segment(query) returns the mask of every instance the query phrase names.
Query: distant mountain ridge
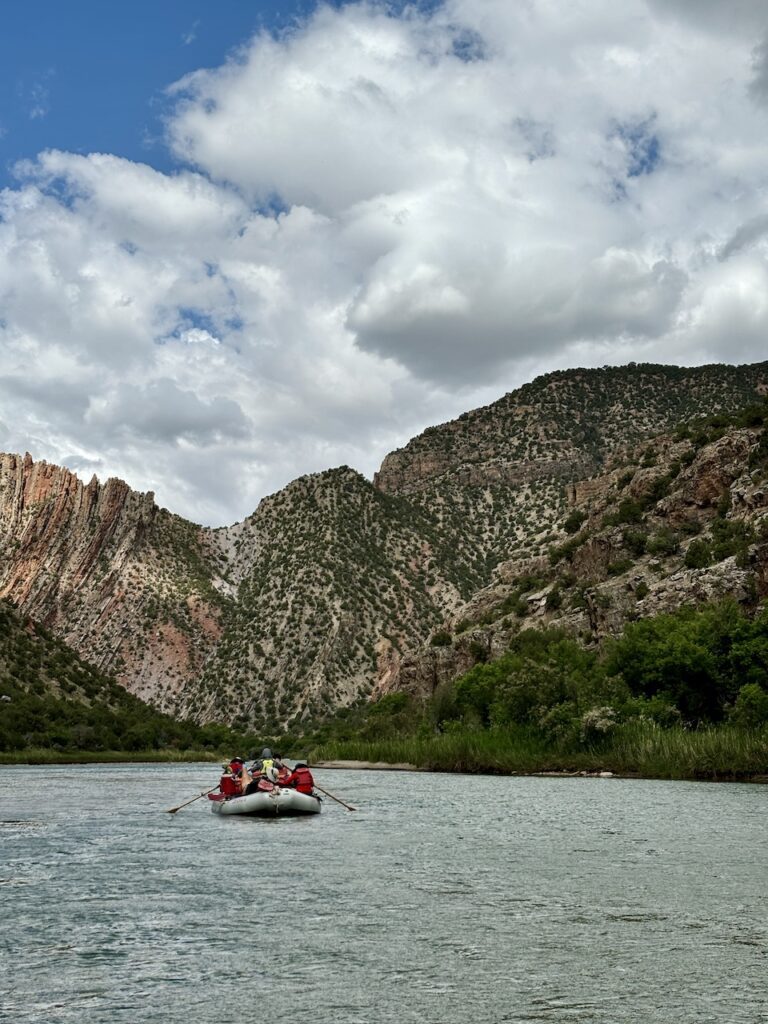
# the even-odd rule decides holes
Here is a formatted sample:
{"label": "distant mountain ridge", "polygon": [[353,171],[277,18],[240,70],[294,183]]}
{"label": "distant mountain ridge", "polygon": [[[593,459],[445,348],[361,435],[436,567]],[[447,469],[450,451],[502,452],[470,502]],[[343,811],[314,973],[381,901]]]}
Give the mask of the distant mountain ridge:
{"label": "distant mountain ridge", "polygon": [[372,484],[347,467],[302,477],[268,498],[244,522],[216,530],[199,527],[167,512],[120,481],[82,483],[69,471],[14,455],[0,455],[0,592],[151,704],[201,721],[222,720],[240,727],[275,728],[348,705],[374,691],[400,684],[402,662],[492,580],[498,565],[544,557],[551,546],[568,538],[563,525],[576,500],[621,454],[693,417],[735,410],[768,391],[768,362],[750,365],[683,368],[649,365],[555,372],[539,378],[490,405],[428,430],[385,458]]}
{"label": "distant mountain ridge", "polygon": [[404,494],[435,487],[447,474],[463,485],[515,483],[549,475],[585,476],[601,467],[607,455],[692,418],[744,405],[756,394],[768,393],[768,361],[744,366],[714,365],[690,368],[652,364],[558,371],[541,376],[489,405],[464,414],[440,426],[430,427],[402,448],[387,455],[374,479],[375,485],[388,493]]}

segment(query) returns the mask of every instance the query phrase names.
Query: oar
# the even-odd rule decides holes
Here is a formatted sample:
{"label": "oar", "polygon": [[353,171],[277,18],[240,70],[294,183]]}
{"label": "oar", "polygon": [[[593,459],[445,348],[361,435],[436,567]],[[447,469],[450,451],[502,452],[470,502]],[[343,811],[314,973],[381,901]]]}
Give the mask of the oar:
{"label": "oar", "polygon": [[343,801],[332,794],[315,783],[314,788],[318,790],[324,794],[340,804],[348,810],[351,811],[355,811],[356,808],[347,804]]}
{"label": "oar", "polygon": [[210,790],[202,792],[193,798],[173,808],[167,810],[167,813],[174,814],[179,810],[187,806],[198,799],[215,791],[219,787],[218,785],[211,788]]}

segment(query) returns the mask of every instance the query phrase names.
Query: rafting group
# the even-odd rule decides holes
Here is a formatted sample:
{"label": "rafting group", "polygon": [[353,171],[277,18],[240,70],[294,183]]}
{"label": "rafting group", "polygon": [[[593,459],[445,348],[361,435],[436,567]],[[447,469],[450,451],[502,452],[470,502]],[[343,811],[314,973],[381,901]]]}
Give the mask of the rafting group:
{"label": "rafting group", "polygon": [[234,757],[226,764],[218,786],[219,793],[208,793],[212,811],[221,814],[240,814],[269,816],[319,813],[321,809],[321,798],[315,791],[314,779],[306,762],[297,761],[291,769],[282,762],[281,758],[265,747],[249,769],[242,758]]}

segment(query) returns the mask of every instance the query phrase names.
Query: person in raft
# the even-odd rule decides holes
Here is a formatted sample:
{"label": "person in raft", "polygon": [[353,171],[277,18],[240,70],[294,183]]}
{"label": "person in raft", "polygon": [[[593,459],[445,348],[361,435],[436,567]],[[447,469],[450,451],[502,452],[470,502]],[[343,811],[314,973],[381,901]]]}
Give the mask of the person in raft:
{"label": "person in raft", "polygon": [[242,773],[245,767],[243,759],[239,757],[233,757],[229,762],[223,766],[223,773],[220,782],[220,791],[226,796],[237,796],[242,795],[243,790],[242,779]]}
{"label": "person in raft", "polygon": [[277,783],[279,777],[279,773],[283,766],[278,756],[273,754],[269,747],[262,748],[261,757],[255,760],[249,772],[244,765],[240,778],[246,795],[257,790],[259,780],[265,778]]}
{"label": "person in raft", "polygon": [[299,792],[312,795],[314,790],[314,779],[306,763],[299,760],[294,766],[293,770],[285,779],[281,779],[280,783],[282,786],[294,788]]}

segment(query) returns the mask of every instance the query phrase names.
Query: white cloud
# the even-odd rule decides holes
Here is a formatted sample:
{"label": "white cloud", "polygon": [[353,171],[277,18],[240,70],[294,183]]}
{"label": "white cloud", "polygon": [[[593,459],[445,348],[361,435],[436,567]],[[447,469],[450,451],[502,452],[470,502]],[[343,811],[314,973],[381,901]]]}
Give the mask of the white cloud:
{"label": "white cloud", "polygon": [[765,355],[766,175],[764,94],[763,5],[741,0],[725,25],[722,5],[671,0],[527,0],[449,0],[432,14],[410,7],[396,17],[375,3],[320,9],[309,21],[278,37],[259,34],[220,68],[197,71],[175,85],[167,136],[181,168],[171,176],[113,155],[48,152],[19,168],[20,188],[2,193],[0,243],[3,444],[91,470],[120,473],[174,509],[212,522],[247,515],[261,495],[303,472],[347,461],[370,474],[385,451],[428,424],[495,397],[537,371],[559,366],[644,359],[689,362],[759,359]]}
{"label": "white cloud", "polygon": [[196,19],[191,26],[191,27],[183,32],[181,37],[182,43],[186,46],[194,42],[197,37],[197,33],[200,23],[200,19]]}
{"label": "white cloud", "polygon": [[55,68],[49,68],[37,74],[31,81],[21,81],[17,83],[16,92],[30,120],[44,119],[50,111],[51,104],[50,93],[50,84],[55,76]]}

